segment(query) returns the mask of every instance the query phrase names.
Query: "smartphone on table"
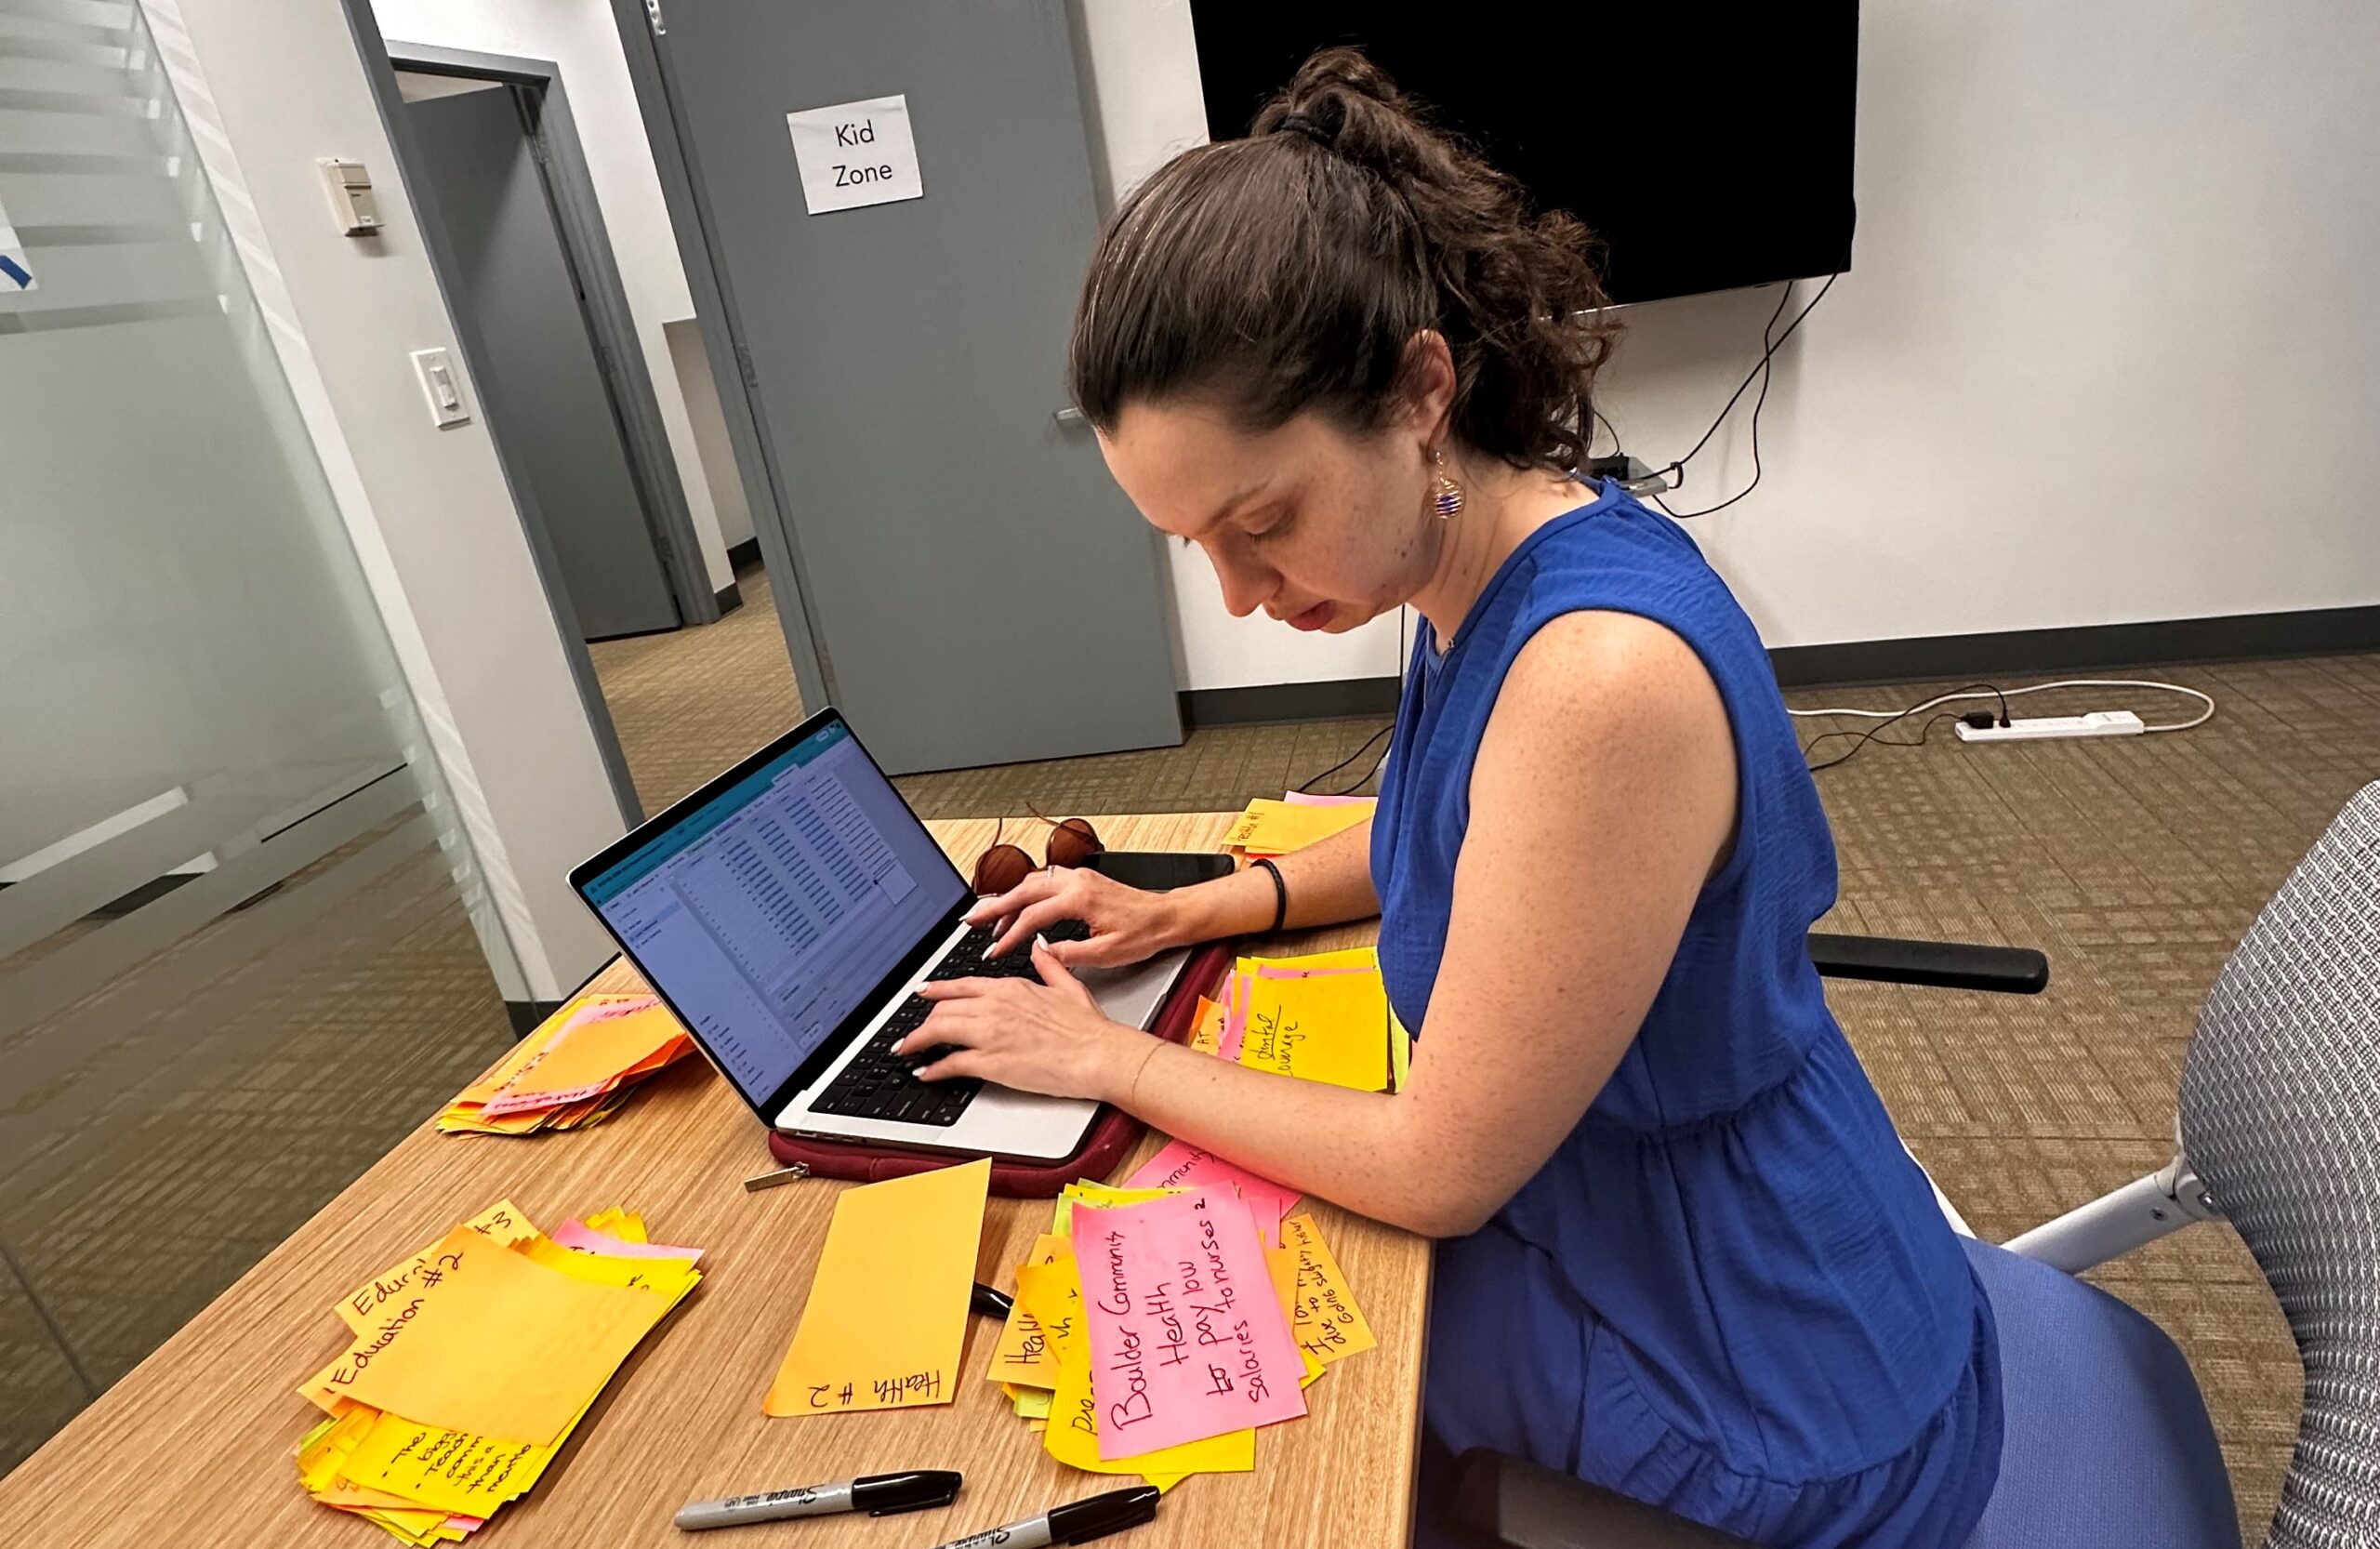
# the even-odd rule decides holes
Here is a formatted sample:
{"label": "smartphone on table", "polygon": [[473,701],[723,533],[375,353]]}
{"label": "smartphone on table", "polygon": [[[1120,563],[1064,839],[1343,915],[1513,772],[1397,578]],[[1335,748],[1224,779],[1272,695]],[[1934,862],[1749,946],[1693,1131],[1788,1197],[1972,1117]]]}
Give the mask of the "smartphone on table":
{"label": "smartphone on table", "polygon": [[1089,858],[1085,866],[1126,885],[1145,891],[1166,891],[1229,876],[1235,867],[1231,856],[1217,853],[1134,851],[1104,851]]}

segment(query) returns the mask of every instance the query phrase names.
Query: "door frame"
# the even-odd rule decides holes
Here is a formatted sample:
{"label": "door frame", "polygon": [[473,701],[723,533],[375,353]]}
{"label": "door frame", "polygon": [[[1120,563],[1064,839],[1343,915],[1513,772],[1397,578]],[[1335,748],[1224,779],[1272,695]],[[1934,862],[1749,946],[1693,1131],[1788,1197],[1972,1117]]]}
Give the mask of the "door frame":
{"label": "door frame", "polygon": [[[831,662],[813,627],[807,576],[786,496],[789,482],[760,426],[756,380],[725,272],[713,257],[714,218],[693,167],[694,152],[680,133],[675,104],[679,94],[662,41],[668,32],[661,0],[609,0],[663,192],[738,470],[745,489],[803,708],[810,714],[833,702],[834,676]],[[369,0],[347,0],[352,7]]]}
{"label": "door frame", "polygon": [[[635,827],[645,815],[575,609],[562,584],[561,567],[526,475],[483,401],[473,407],[489,430],[490,443],[518,516],[593,739],[625,825]],[[428,187],[425,169],[371,0],[340,0],[383,126],[399,161],[400,180],[407,191]],[[469,361],[486,358],[484,339],[449,276],[459,271],[455,248],[432,200],[409,199],[454,335]]]}
{"label": "door frame", "polygon": [[[582,310],[612,405],[645,523],[682,626],[715,622],[721,616],[720,598],[711,588],[634,322],[626,297],[559,68],[553,61],[389,40],[385,45],[391,71],[488,81],[506,86],[522,112],[523,132],[536,161],[563,253],[584,298]],[[410,141],[398,141],[408,177],[414,172],[414,149]],[[446,253],[433,250],[433,261],[444,261]]]}

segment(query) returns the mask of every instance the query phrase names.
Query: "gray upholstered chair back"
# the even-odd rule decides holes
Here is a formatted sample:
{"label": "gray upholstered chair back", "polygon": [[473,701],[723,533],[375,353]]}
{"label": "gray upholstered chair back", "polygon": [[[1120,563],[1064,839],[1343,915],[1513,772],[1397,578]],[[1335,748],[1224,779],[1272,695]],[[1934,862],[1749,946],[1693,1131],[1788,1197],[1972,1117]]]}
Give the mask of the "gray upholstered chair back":
{"label": "gray upholstered chair back", "polygon": [[2272,1549],[2367,1549],[2380,1542],[2380,783],[2355,796],[2260,914],[2225,967],[2199,1018],[2179,1095],[2183,1152],[2213,1199],[2253,1251],[2287,1317],[2305,1363],[2304,1407],[2295,1449],[2268,1545]]}

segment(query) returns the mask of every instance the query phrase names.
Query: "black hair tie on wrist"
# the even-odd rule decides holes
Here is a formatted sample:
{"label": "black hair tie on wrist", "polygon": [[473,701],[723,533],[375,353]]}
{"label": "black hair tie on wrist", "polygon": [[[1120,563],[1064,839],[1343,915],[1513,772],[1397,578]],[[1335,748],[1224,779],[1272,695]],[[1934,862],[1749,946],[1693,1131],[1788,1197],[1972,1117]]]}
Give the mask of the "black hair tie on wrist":
{"label": "black hair tie on wrist", "polygon": [[1285,882],[1276,865],[1269,858],[1259,858],[1251,861],[1251,867],[1263,868],[1271,877],[1276,899],[1276,914],[1267,933],[1278,933],[1285,925],[1288,897]]}

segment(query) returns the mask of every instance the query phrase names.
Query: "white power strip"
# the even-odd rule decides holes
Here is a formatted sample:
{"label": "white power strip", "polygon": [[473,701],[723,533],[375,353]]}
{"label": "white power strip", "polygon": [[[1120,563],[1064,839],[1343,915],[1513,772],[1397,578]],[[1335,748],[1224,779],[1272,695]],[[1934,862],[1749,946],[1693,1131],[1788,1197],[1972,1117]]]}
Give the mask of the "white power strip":
{"label": "white power strip", "polygon": [[1955,735],[1963,741],[1973,742],[2137,735],[2147,729],[2138,715],[2129,710],[2112,710],[2067,717],[2013,718],[2007,725],[1977,728],[1962,722],[1954,726]]}

